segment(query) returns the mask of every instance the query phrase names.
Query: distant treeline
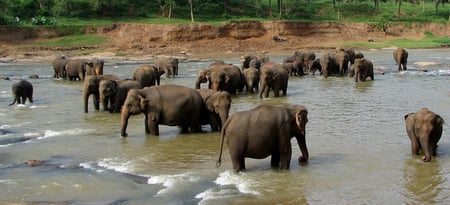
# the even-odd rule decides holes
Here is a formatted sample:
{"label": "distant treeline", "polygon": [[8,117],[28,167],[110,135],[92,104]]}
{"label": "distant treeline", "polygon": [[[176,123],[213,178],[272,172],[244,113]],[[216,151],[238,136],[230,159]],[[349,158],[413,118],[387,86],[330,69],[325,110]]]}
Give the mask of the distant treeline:
{"label": "distant treeline", "polygon": [[[55,23],[48,18],[112,18],[116,17],[135,18],[165,18],[170,19],[175,18],[180,19],[185,18],[191,20],[198,19],[202,21],[214,20],[243,19],[275,19],[317,21],[332,21],[350,19],[354,16],[361,18],[375,18],[379,21],[391,21],[396,19],[401,19],[402,13],[409,12],[401,9],[413,7],[415,11],[402,15],[409,16],[421,16],[417,21],[434,21],[438,18],[448,20],[449,8],[443,7],[444,3],[448,3],[448,0],[328,0],[201,0],[0,0],[0,24],[7,24],[14,25],[24,19],[32,19],[30,24],[39,25],[49,25]],[[394,12],[390,11],[395,8]]]}

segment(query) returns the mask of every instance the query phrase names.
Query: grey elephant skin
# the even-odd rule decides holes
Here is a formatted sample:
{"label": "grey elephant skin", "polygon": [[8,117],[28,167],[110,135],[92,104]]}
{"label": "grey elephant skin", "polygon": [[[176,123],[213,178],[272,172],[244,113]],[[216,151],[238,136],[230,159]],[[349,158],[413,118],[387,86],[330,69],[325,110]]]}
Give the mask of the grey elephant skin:
{"label": "grey elephant skin", "polygon": [[410,113],[404,116],[406,125],[406,131],[411,141],[411,150],[413,155],[419,155],[419,151],[422,150],[423,154],[422,160],[425,162],[429,162],[432,160],[432,156],[436,156],[437,144],[441,137],[443,131],[442,127],[444,123],[442,117],[426,108],[423,108],[418,111],[414,113]]}
{"label": "grey elephant skin", "polygon": [[52,59],[51,63],[54,70],[54,73],[53,78],[59,78],[64,79],[66,78],[65,67],[66,63],[67,65],[68,60],[65,56],[59,55]]}
{"label": "grey elephant skin", "polygon": [[231,95],[226,91],[217,91],[209,89],[197,89],[203,99],[207,112],[207,116],[202,124],[209,124],[212,131],[220,131],[223,125],[228,118],[231,105]]}
{"label": "grey elephant skin", "polygon": [[338,69],[338,74],[339,76],[343,76],[348,74],[348,65],[350,61],[350,57],[349,56],[345,51],[341,50],[335,54],[335,57]]}
{"label": "grey elephant skin", "polygon": [[248,68],[244,70],[243,73],[245,79],[245,83],[246,91],[251,93],[258,92],[259,88],[260,78],[260,73],[258,69],[254,68]]}
{"label": "grey elephant skin", "polygon": [[93,67],[93,63],[89,61],[81,59],[71,59],[70,61],[69,59],[65,66],[65,72],[66,78],[67,78],[72,81],[80,80],[83,82],[86,76],[86,70],[91,68],[86,68],[89,67]]}
{"label": "grey elephant skin", "polygon": [[364,82],[369,76],[372,81],[374,80],[374,78],[373,63],[369,60],[365,58],[357,58],[359,59],[355,59],[355,62],[353,66],[354,68],[355,82]]}
{"label": "grey elephant skin", "polygon": [[306,131],[305,129],[308,121],[307,115],[308,111],[304,106],[298,105],[277,106],[269,105],[260,105],[253,109],[234,113],[226,122],[222,130],[219,158],[217,162],[217,167],[220,167],[224,141],[226,138],[233,167],[236,172],[246,169],[245,162],[245,158],[249,158],[262,159],[271,156],[271,166],[281,169],[289,169],[292,151],[291,142],[291,138],[295,137],[299,145],[302,156],[298,158],[300,163],[304,163],[308,161],[309,155],[306,143],[305,135]]}
{"label": "grey elephant skin", "polygon": [[155,65],[159,70],[163,70],[166,74],[167,79],[168,78],[178,76],[178,74],[179,62],[177,58],[171,57],[160,57],[155,60]]}
{"label": "grey elephant skin", "polygon": [[156,85],[160,85],[160,76],[164,74],[165,70],[161,70],[157,67],[152,65],[141,65],[133,70],[131,73],[131,79],[137,81],[140,85],[142,88]]}
{"label": "grey elephant skin", "polygon": [[33,103],[33,86],[29,81],[25,80],[20,80],[12,85],[12,92],[14,96],[14,100],[9,106],[13,105],[17,102],[19,104],[25,104],[25,103],[28,98],[29,102]]}
{"label": "grey elephant skin", "polygon": [[126,131],[129,117],[132,115],[136,115],[142,113],[145,115],[145,132],[158,136],[159,134],[159,125],[176,126],[181,127],[181,133],[193,132],[197,132],[201,131],[202,116],[204,116],[206,111],[204,105],[201,95],[194,89],[178,85],[167,84],[158,86],[146,87],[142,89],[133,89],[129,90],[121,112],[121,136],[126,137],[127,135]]}
{"label": "grey elephant skin", "polygon": [[245,85],[245,79],[239,67],[229,64],[212,64],[206,69],[201,69],[198,71],[197,78],[195,84],[195,89],[200,89],[200,83],[209,83],[208,88],[219,91],[226,91],[231,94],[235,94],[239,91],[242,91]]}
{"label": "grey elephant skin", "polygon": [[408,52],[403,48],[398,48],[393,52],[393,56],[398,68],[398,71],[407,70],[407,66]]}
{"label": "grey elephant skin", "polygon": [[339,73],[338,69],[339,70],[337,62],[334,54],[328,53],[326,54],[324,54],[320,59],[320,63],[322,71],[322,73],[321,71],[323,77],[326,78],[329,76],[338,74]]}
{"label": "grey elephant skin", "polygon": [[86,68],[85,75],[102,75],[105,73],[103,72],[104,66],[104,60],[99,59],[95,58],[90,63],[91,66],[87,66]]}
{"label": "grey elephant skin", "polygon": [[272,89],[275,97],[279,97],[280,90],[285,97],[287,95],[287,91],[289,75],[287,71],[283,68],[281,64],[278,64],[270,62],[265,64],[261,67],[260,78],[260,89],[259,96],[262,100],[263,96],[263,92],[264,93],[264,97],[269,97],[269,90]]}
{"label": "grey elephant skin", "polygon": [[[88,114],[88,104],[89,96],[91,95],[95,96],[93,98],[93,105],[95,110],[99,110],[100,98],[100,84],[102,80],[113,80],[115,81],[120,80],[120,77],[110,74],[104,74],[106,75],[101,75],[97,76],[93,75],[91,76],[87,76],[87,77],[83,83],[83,90],[82,97],[83,95],[84,112]],[[108,110],[108,108],[105,109]]]}

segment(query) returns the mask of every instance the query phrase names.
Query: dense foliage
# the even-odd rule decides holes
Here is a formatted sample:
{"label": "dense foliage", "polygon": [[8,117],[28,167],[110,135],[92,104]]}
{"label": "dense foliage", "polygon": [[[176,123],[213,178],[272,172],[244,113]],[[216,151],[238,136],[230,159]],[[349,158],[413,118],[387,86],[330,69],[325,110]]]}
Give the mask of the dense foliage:
{"label": "dense foliage", "polygon": [[356,1],[350,0],[341,1],[337,0],[279,0],[275,1],[269,0],[0,0],[0,24],[21,25],[51,25],[58,24],[61,19],[109,19],[113,18],[142,19],[183,19],[187,21],[191,20],[203,21],[246,20],[252,19],[265,20],[277,19],[307,21],[366,21],[379,22],[402,21],[419,22],[430,21],[434,22],[441,21],[448,21],[450,8],[442,6],[449,0],[371,0],[360,0]]}

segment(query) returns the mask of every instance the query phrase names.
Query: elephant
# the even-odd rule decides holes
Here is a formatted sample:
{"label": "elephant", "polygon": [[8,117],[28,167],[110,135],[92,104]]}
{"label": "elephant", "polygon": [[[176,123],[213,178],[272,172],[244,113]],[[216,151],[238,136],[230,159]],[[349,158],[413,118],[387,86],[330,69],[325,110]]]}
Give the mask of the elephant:
{"label": "elephant", "polygon": [[250,54],[246,54],[242,56],[241,57],[241,68],[243,72],[245,69],[253,67],[259,70],[262,64],[268,62],[268,57],[264,56],[258,57],[254,55]]}
{"label": "elephant", "polygon": [[232,100],[231,99],[231,95],[226,91],[217,91],[209,89],[197,89],[203,99],[206,108],[208,112],[208,120],[201,124],[210,124],[212,131],[217,131],[221,130],[222,126],[228,118]]}
{"label": "elephant", "polygon": [[289,75],[292,76],[303,76],[304,74],[303,62],[299,60],[295,60],[292,62],[287,62],[282,64],[282,67],[286,70],[287,70]]}
{"label": "elephant", "polygon": [[337,64],[335,56],[333,54],[327,53],[328,54],[324,54],[320,59],[320,64],[322,69],[322,73],[323,77],[327,78],[330,75],[334,75],[338,73],[338,64]]}
{"label": "elephant", "polygon": [[299,57],[305,68],[309,71],[311,70],[311,67],[313,62],[316,58],[316,56],[314,52],[310,51],[305,51],[303,52],[299,50],[294,52],[293,56],[295,56]]}
{"label": "elephant", "polygon": [[287,91],[289,75],[287,71],[283,68],[282,69],[281,64],[270,63],[266,63],[261,67],[260,78],[260,85],[261,89],[259,95],[259,96],[262,100],[263,96],[263,92],[264,93],[266,98],[269,97],[269,93],[270,89],[272,89],[275,97],[279,97],[279,93],[281,90],[284,96],[288,95],[287,94]]}
{"label": "elephant", "polygon": [[406,126],[406,130],[409,137],[411,141],[411,150],[413,155],[419,155],[419,151],[422,150],[423,154],[422,160],[425,162],[431,162],[432,156],[436,156],[437,143],[438,143],[441,137],[443,130],[443,124],[445,123],[442,117],[426,108],[423,108],[418,111],[414,113],[410,113],[404,116]]}
{"label": "elephant", "polygon": [[159,68],[157,69],[166,73],[166,77],[168,78],[173,77],[178,75],[178,66],[179,62],[177,58],[169,57],[159,57],[161,58],[157,58],[155,62],[155,67]]}
{"label": "elephant", "polygon": [[407,66],[408,52],[403,48],[397,48],[393,53],[394,60],[395,60],[398,67],[398,71],[407,70]]}
{"label": "elephant", "polygon": [[298,159],[300,163],[305,163],[309,160],[309,155],[305,139],[306,127],[308,120],[306,107],[299,105],[276,106],[272,105],[260,105],[250,110],[236,112],[227,120],[222,129],[219,157],[216,166],[220,167],[224,140],[226,138],[234,170],[238,172],[245,169],[245,158],[251,158],[262,159],[271,155],[271,166],[281,169],[289,169],[292,151],[291,142],[291,138],[295,137],[299,145],[302,156]]}
{"label": "elephant", "polygon": [[67,64],[68,60],[65,56],[59,55],[52,59],[51,63],[54,70],[54,73],[53,78],[62,78],[62,79],[66,78],[65,71],[65,65]]}
{"label": "elephant", "polygon": [[245,84],[245,79],[240,69],[236,66],[229,64],[223,64],[219,65],[212,65],[205,69],[199,69],[197,77],[195,84],[195,88],[200,90],[200,84],[208,82],[208,88],[215,90],[222,91],[227,91],[231,94],[236,94],[237,91],[242,91]]}
{"label": "elephant", "polygon": [[345,52],[343,51],[339,51],[339,52],[335,54],[335,58],[338,68],[338,72],[339,76],[343,76],[347,74],[348,72],[348,66],[350,59],[349,55]]}
{"label": "elephant", "polygon": [[158,125],[177,126],[181,127],[181,133],[187,133],[188,131],[197,132],[201,131],[202,117],[206,116],[206,110],[201,95],[194,89],[179,85],[169,84],[157,86],[146,87],[142,89],[130,89],[128,93],[121,111],[121,136],[127,137],[126,128],[127,130],[128,120],[131,115],[136,115],[142,113],[145,115],[145,132],[158,136],[159,134],[159,129]]}
{"label": "elephant", "polygon": [[100,96],[100,82],[103,80],[112,80],[116,81],[121,79],[119,77],[111,74],[104,74],[106,75],[101,75],[97,76],[93,75],[91,76],[87,76],[86,80],[83,83],[83,94],[84,112],[88,114],[88,100],[90,95],[93,94],[94,96],[93,102],[94,108],[95,110],[99,110]]}
{"label": "elephant", "polygon": [[156,85],[160,85],[160,76],[164,74],[165,72],[164,70],[160,70],[158,67],[151,65],[141,65],[133,70],[131,74],[131,79],[137,81],[140,85],[142,88]]}
{"label": "elephant", "polygon": [[78,59],[71,59],[70,61],[69,59],[65,66],[65,70],[66,78],[67,78],[72,81],[80,80],[83,81],[86,75],[86,70],[92,68],[86,68],[89,67],[93,67],[93,63],[86,60]]}
{"label": "elephant", "polygon": [[12,85],[12,92],[14,96],[14,100],[9,106],[13,105],[17,102],[19,104],[25,104],[26,100],[28,99],[30,103],[33,103],[33,84],[26,80],[20,80]]}
{"label": "elephant", "polygon": [[127,95],[128,91],[131,89],[140,89],[142,88],[138,82],[133,80],[126,79],[120,80],[111,80],[101,79],[99,85],[100,102],[102,102],[105,111],[109,110],[111,112],[119,113]]}
{"label": "elephant", "polygon": [[322,68],[320,62],[320,58],[316,58],[312,63],[310,70],[311,69],[310,71],[309,71],[311,75],[315,75],[315,72],[318,71],[319,71],[320,75],[322,75]]}
{"label": "elephant", "polygon": [[359,59],[355,59],[355,62],[353,66],[354,68],[355,82],[362,82],[366,81],[366,77],[370,77],[373,82],[374,78],[373,64],[370,60],[363,58],[357,58]]}
{"label": "elephant", "polygon": [[86,67],[86,70],[85,75],[103,75],[104,60],[99,59],[95,58],[91,63],[92,63],[92,66],[90,66]]}
{"label": "elephant", "polygon": [[254,68],[248,68],[243,71],[243,74],[246,82],[245,87],[246,85],[246,91],[253,93],[254,91],[258,92],[259,88],[260,77],[260,73],[258,69]]}

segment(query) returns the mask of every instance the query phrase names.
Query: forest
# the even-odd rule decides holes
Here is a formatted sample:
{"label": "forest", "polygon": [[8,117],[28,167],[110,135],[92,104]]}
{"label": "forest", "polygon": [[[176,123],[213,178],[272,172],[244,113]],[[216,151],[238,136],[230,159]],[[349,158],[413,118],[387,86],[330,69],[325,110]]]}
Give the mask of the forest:
{"label": "forest", "polygon": [[0,25],[17,25],[21,26],[34,25],[47,25],[70,24],[81,22],[88,25],[90,21],[109,23],[107,20],[136,21],[156,23],[205,22],[211,22],[235,20],[291,20],[298,21],[365,22],[433,22],[444,23],[450,21],[450,7],[445,6],[448,0],[141,0],[140,0],[0,0]]}

